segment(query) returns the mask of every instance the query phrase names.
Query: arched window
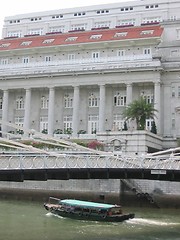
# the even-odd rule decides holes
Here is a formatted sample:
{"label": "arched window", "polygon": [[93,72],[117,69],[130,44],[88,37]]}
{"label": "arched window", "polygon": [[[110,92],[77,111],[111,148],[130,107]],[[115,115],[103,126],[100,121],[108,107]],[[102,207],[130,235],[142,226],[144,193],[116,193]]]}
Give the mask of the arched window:
{"label": "arched window", "polygon": [[72,108],[73,106],[73,97],[68,94],[65,94],[64,97],[64,107],[67,108]]}
{"label": "arched window", "polygon": [[114,96],[114,106],[125,106],[126,104],[126,95],[123,95],[119,93],[121,92],[116,92]]}
{"label": "arched window", "polygon": [[49,101],[49,99],[47,97],[43,96],[41,98],[41,109],[48,109]]}
{"label": "arched window", "polygon": [[98,97],[93,93],[92,92],[89,96],[89,107],[98,107],[99,105],[99,97]]}
{"label": "arched window", "polygon": [[24,98],[21,96],[19,96],[16,101],[16,109],[24,109]]}

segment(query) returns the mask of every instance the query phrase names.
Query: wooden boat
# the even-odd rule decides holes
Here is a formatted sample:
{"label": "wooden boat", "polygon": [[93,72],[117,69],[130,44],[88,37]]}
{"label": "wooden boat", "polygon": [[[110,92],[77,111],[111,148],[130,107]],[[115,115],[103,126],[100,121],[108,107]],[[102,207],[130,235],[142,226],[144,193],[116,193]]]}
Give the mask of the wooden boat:
{"label": "wooden boat", "polygon": [[112,222],[121,222],[130,219],[134,218],[135,214],[133,213],[126,213],[128,214],[122,213],[122,211],[121,206],[117,205],[100,203],[84,201],[77,200],[71,199],[66,199],[62,200],[57,198],[50,197],[48,202],[44,204],[45,209],[50,212],[57,215],[74,219],[83,220],[99,221]]}

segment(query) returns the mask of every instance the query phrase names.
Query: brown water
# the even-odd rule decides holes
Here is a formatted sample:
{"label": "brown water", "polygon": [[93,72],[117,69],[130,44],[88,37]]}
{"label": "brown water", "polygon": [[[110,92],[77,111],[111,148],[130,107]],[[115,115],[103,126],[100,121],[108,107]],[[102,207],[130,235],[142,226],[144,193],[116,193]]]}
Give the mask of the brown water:
{"label": "brown water", "polygon": [[137,215],[135,218],[122,223],[107,223],[84,221],[73,220],[59,217],[49,213],[43,208],[43,203],[18,201],[0,200],[0,240],[74,240],[146,240],[180,240],[180,210],[162,209],[138,208],[125,209],[126,211],[133,212]]}

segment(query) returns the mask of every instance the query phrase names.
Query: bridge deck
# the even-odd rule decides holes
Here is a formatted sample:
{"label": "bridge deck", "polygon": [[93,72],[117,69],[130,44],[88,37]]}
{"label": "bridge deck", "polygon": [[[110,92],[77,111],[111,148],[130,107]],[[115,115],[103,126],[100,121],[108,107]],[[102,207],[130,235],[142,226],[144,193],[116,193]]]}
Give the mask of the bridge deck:
{"label": "bridge deck", "polygon": [[111,155],[106,155],[102,156],[90,154],[61,154],[53,156],[38,154],[11,154],[13,155],[0,154],[0,181],[5,181],[44,180],[53,179],[107,179],[124,179],[128,178],[135,179],[151,179],[169,181],[180,181],[180,156],[167,157],[163,156],[149,157],[130,157],[126,156],[122,157]]}

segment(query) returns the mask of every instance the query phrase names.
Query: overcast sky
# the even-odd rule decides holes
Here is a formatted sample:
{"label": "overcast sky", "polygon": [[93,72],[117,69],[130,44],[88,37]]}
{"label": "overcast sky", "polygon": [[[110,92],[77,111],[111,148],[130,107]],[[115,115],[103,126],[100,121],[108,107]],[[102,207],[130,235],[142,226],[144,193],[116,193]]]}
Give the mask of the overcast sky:
{"label": "overcast sky", "polygon": [[9,16],[20,14],[36,12],[52,10],[77,7],[94,5],[110,3],[124,2],[131,1],[135,1],[133,0],[32,0],[28,1],[24,0],[6,0],[1,4],[0,11],[0,34],[2,31],[4,17]]}

